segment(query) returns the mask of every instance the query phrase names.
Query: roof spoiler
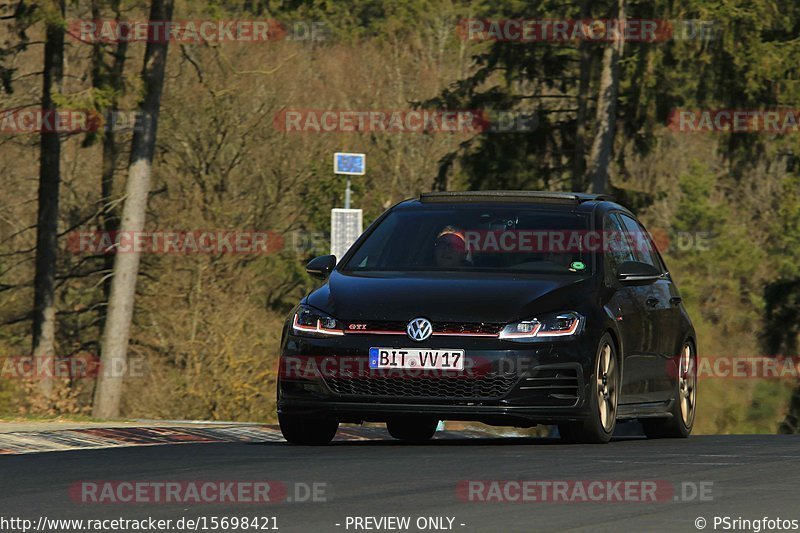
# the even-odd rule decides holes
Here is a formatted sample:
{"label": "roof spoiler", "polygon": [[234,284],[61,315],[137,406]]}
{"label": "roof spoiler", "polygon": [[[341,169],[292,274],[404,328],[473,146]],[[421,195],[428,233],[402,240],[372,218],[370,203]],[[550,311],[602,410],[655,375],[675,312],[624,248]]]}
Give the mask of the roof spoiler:
{"label": "roof spoiler", "polygon": [[614,201],[613,196],[602,194],[576,193],[570,192],[532,191],[469,191],[455,192],[445,191],[424,193],[420,195],[420,201],[427,203],[458,202],[480,201],[509,202],[556,203],[577,205],[589,201]]}

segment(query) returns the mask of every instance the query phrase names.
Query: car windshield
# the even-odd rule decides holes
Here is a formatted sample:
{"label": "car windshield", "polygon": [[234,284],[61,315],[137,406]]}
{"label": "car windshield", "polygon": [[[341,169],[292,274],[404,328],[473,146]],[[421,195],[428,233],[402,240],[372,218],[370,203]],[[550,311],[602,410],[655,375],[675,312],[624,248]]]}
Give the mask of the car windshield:
{"label": "car windshield", "polygon": [[583,239],[589,231],[589,217],[580,213],[511,206],[469,206],[457,205],[395,210],[389,214],[359,247],[343,267],[343,271],[494,271],[588,276],[591,272],[591,258]]}

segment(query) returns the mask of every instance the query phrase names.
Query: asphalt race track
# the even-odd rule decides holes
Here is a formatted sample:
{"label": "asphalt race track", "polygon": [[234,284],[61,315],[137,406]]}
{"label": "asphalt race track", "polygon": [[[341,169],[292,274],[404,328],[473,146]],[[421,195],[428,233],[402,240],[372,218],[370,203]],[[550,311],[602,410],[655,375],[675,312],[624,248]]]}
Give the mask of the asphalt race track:
{"label": "asphalt race track", "polygon": [[[35,519],[46,512],[48,518],[163,518],[227,516],[274,516],[280,531],[365,531],[374,529],[348,527],[348,517],[410,516],[410,531],[418,531],[414,521],[421,517],[451,517],[454,531],[658,530],[696,531],[695,520],[701,516],[707,520],[706,530],[713,530],[712,517],[800,519],[796,487],[800,478],[800,436],[698,436],[685,440],[618,439],[607,445],[562,445],[555,439],[496,438],[462,438],[450,432],[426,445],[403,445],[389,439],[369,442],[338,442],[326,447],[297,447],[282,443],[207,443],[46,453],[0,457],[0,515]],[[76,502],[68,493],[73,483],[86,480],[257,480],[314,483],[325,483],[326,502],[259,504],[89,504]],[[604,502],[468,502],[458,497],[456,487],[461,480],[657,480],[680,487],[682,483],[712,482],[712,501]]]}

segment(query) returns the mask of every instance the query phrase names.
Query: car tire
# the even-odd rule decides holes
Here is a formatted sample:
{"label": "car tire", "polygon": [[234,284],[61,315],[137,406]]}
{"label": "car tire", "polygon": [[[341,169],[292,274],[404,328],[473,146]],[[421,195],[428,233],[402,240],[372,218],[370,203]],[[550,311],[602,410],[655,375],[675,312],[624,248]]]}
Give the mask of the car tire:
{"label": "car tire", "polygon": [[287,442],[297,445],[325,445],[331,442],[338,430],[339,422],[336,420],[281,414],[278,415],[280,428],[283,435]]}
{"label": "car tire", "polygon": [[590,379],[589,396],[587,400],[588,408],[588,416],[584,421],[558,424],[560,438],[565,442],[578,443],[596,443],[600,444],[609,442],[615,429],[621,371],[616,347],[613,339],[609,333],[605,333],[600,339],[595,357],[593,366],[594,370]]}
{"label": "car tire", "polygon": [[436,431],[439,421],[435,419],[416,417],[407,417],[389,420],[386,424],[389,434],[394,438],[405,442],[414,443],[422,443],[431,439]]}
{"label": "car tire", "polygon": [[677,375],[675,397],[670,410],[671,418],[644,419],[640,420],[645,434],[649,438],[686,438],[691,434],[695,417],[696,409],[697,361],[694,345],[688,340],[683,346],[676,370]]}

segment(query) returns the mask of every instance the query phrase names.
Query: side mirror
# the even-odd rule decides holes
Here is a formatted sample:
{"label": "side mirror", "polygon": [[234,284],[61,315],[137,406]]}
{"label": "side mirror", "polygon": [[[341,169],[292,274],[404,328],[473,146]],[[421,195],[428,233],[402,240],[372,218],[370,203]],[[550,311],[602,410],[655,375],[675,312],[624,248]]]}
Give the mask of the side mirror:
{"label": "side mirror", "polygon": [[618,280],[623,283],[638,284],[648,284],[656,281],[663,275],[660,271],[650,264],[634,261],[626,261],[619,265],[617,276]]}
{"label": "side mirror", "polygon": [[336,265],[336,256],[332,255],[328,255],[324,256],[320,256],[313,259],[306,265],[306,272],[313,277],[324,280],[328,277]]}

